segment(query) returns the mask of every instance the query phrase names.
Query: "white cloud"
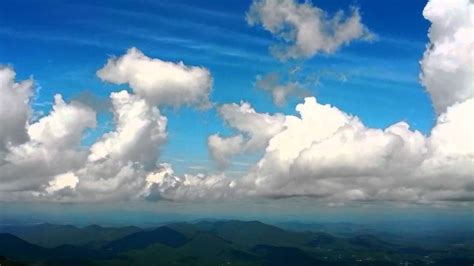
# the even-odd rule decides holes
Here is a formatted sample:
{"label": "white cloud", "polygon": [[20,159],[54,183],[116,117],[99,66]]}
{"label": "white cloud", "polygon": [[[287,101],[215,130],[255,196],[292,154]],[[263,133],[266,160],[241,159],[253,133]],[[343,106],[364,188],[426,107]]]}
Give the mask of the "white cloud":
{"label": "white cloud", "polygon": [[113,131],[106,133],[91,146],[87,161],[75,174],[79,177],[80,181],[76,189],[77,195],[77,200],[93,201],[110,200],[137,199],[146,187],[147,180],[150,176],[150,171],[154,171],[159,155],[159,150],[166,141],[167,135],[166,130],[167,118],[161,115],[157,107],[151,105],[139,96],[131,94],[125,91],[113,92],[110,97],[111,99],[116,127]]}
{"label": "white cloud", "polygon": [[13,145],[21,143],[27,140],[26,127],[31,110],[29,105],[30,99],[34,92],[33,85],[33,81],[30,79],[19,82],[20,83],[15,82],[15,73],[13,69],[0,66],[0,149],[0,163],[3,156],[3,153],[7,147]]}
{"label": "white cloud", "polygon": [[173,170],[170,165],[163,165],[158,169],[147,177],[147,190],[145,190],[142,196],[149,200],[158,200],[163,199],[173,201],[207,200],[213,200],[233,197],[234,195],[233,186],[234,188],[234,182],[229,178],[223,174],[215,175],[210,175],[198,174],[194,175],[186,174],[179,176],[175,175]]}
{"label": "white cloud", "polygon": [[244,179],[243,185],[258,195],[265,195],[273,197],[303,196],[326,197],[346,197],[354,199],[354,191],[359,191],[357,195],[365,194],[367,198],[372,192],[371,183],[383,183],[385,177],[392,178],[409,174],[421,162],[426,151],[425,137],[419,132],[409,130],[408,125],[403,122],[392,125],[384,130],[368,128],[357,118],[347,114],[334,107],[317,103],[314,97],[304,99],[306,103],[296,106],[301,117],[291,116],[286,116],[285,129],[271,138],[265,154],[253,170]]}
{"label": "white cloud", "polygon": [[245,141],[243,135],[238,135],[230,137],[222,137],[216,134],[212,134],[214,135],[209,136],[207,145],[212,159],[218,163],[222,167],[229,166],[231,158],[243,152],[245,148]]}
{"label": "white cloud", "polygon": [[284,116],[281,114],[257,113],[248,102],[242,102],[239,104],[225,104],[218,108],[219,113],[223,120],[231,127],[243,133],[248,139],[249,150],[257,150],[266,146],[268,139],[283,129]]}
{"label": "white cloud", "polygon": [[106,65],[101,69],[97,71],[98,77],[105,81],[117,84],[128,83],[133,90],[135,94],[145,99],[154,105],[168,105],[176,107],[183,105],[195,105],[201,108],[206,108],[210,106],[209,96],[212,86],[212,78],[209,70],[203,67],[191,66],[186,66],[183,62],[173,63],[147,57],[139,50],[135,48],[131,48],[121,57],[109,59]]}
{"label": "white cloud", "polygon": [[79,181],[78,177],[73,173],[69,172],[67,173],[66,173],[55,176],[53,180],[49,182],[49,186],[45,189],[48,193],[52,193],[60,190],[66,188],[74,189]]}
{"label": "white cloud", "polygon": [[421,62],[422,71],[421,76],[421,81],[431,96],[436,112],[440,114],[446,111],[446,108],[458,102],[474,97],[474,3],[470,0],[453,0],[449,1],[441,0],[431,0],[427,4],[423,12],[424,17],[432,23],[429,31],[430,45],[426,51]]}
{"label": "white cloud", "polygon": [[310,146],[315,141],[324,139],[328,137],[339,128],[349,121],[352,117],[329,105],[324,105],[317,103],[314,97],[305,98],[304,104],[297,105],[296,110],[300,113],[301,118],[293,116],[286,116],[284,125],[286,129],[280,133],[272,137],[267,148],[268,153],[274,151],[278,156],[284,160],[292,160],[298,156],[300,151]]}
{"label": "white cloud", "polygon": [[174,171],[171,165],[167,163],[162,163],[158,168],[158,169],[153,172],[149,173],[146,178],[146,181],[149,187],[153,184],[162,184],[166,181],[166,177],[168,176],[172,176],[174,173]]}
{"label": "white cloud", "polygon": [[89,127],[95,127],[96,123],[95,111],[88,107],[74,102],[67,104],[63,100],[61,95],[58,94],[54,96],[54,103],[52,112],[49,115],[42,118],[37,122],[28,127],[28,134],[31,140],[42,144],[47,147],[64,148],[78,146],[82,138],[83,130]]}
{"label": "white cloud", "polygon": [[300,117],[286,116],[285,129],[271,138],[264,155],[251,171],[235,183],[235,190],[239,194],[270,197],[275,198],[301,196],[320,198],[328,202],[341,202],[358,200],[389,201],[428,203],[448,201],[471,201],[474,167],[474,128],[474,106],[472,99],[449,108],[447,113],[441,116],[429,137],[423,135],[419,132],[411,130],[406,122],[399,122],[383,130],[365,127],[358,118],[346,114],[334,107],[317,103],[314,98],[306,98],[305,103],[297,106]]}
{"label": "white cloud", "polygon": [[284,116],[280,114],[257,113],[248,102],[242,102],[239,104],[225,104],[219,107],[219,114],[224,121],[232,128],[236,129],[240,134],[230,137],[222,137],[218,135],[211,135],[208,139],[208,146],[212,158],[216,160],[221,166],[225,166],[229,164],[231,157],[246,152],[254,152],[263,149],[267,144],[269,139],[283,129]]}
{"label": "white cloud", "polygon": [[21,144],[9,147],[8,152],[4,159],[5,163],[0,165],[0,178],[2,181],[0,184],[0,190],[15,190],[19,191],[24,190],[29,190],[34,191],[39,189],[56,175],[77,169],[83,164],[86,158],[86,151],[79,146],[84,132],[88,128],[93,128],[96,124],[95,112],[89,107],[74,102],[68,103],[64,102],[60,95],[56,95],[53,108],[50,114],[38,120],[37,122],[27,126],[28,141]]}
{"label": "white cloud", "polygon": [[341,46],[347,44],[356,39],[371,39],[375,36],[362,24],[360,14],[357,8],[352,8],[350,16],[346,16],[342,11],[337,12],[331,19],[324,11],[313,5],[309,2],[299,3],[294,0],[254,0],[249,9],[247,16],[247,22],[251,25],[261,25],[268,31],[283,40],[284,44],[272,46],[271,50],[274,55],[282,60],[311,57],[318,53],[333,53]]}
{"label": "white cloud", "polygon": [[473,144],[474,140],[474,99],[472,98],[461,103],[448,107],[447,112],[438,117],[436,125],[431,131],[431,135],[429,139],[431,148],[438,155],[446,158],[466,155],[473,156],[474,154]]}
{"label": "white cloud", "polygon": [[[465,185],[473,185],[474,165],[474,100],[472,98],[461,103],[456,104],[448,108],[446,113],[442,114],[438,119],[436,125],[432,130],[428,142],[430,154],[423,163],[420,171],[420,175],[437,177],[437,180],[432,180],[432,185],[440,183],[448,186],[461,187]],[[449,182],[446,181],[449,177]]]}
{"label": "white cloud", "polygon": [[111,159],[95,162],[88,162],[80,169],[74,172],[81,182],[77,184],[73,201],[102,201],[125,200],[131,200],[138,199],[142,190],[146,189],[146,177],[148,172],[141,163],[129,161],[122,161]]}
{"label": "white cloud", "polygon": [[116,127],[114,131],[105,134],[96,142],[90,148],[91,152],[88,157],[91,162],[107,159],[129,161],[143,163],[147,165],[154,164],[157,157],[158,149],[166,140],[167,135],[166,132],[167,118],[161,115],[158,108],[150,106],[145,100],[135,95],[131,95],[127,91],[113,92],[110,97],[112,102]]}

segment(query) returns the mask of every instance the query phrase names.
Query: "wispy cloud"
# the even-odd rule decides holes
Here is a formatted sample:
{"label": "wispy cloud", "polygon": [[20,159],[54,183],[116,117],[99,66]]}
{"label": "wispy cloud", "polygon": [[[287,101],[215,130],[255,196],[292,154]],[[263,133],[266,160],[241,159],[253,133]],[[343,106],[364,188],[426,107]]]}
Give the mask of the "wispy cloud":
{"label": "wispy cloud", "polygon": [[79,37],[75,37],[68,35],[54,35],[50,33],[52,32],[30,31],[18,30],[4,27],[0,29],[0,35],[8,36],[9,37],[19,39],[33,39],[47,42],[51,41],[56,42],[62,42],[74,44],[76,45],[93,46],[101,48],[105,48],[119,51],[116,45],[98,40]]}
{"label": "wispy cloud", "polygon": [[147,4],[152,5],[159,7],[166,7],[175,10],[179,10],[186,13],[191,14],[198,14],[202,16],[210,17],[215,19],[219,19],[227,21],[231,20],[240,21],[244,21],[244,16],[239,15],[221,10],[209,9],[183,3],[175,2],[164,2],[146,1]]}
{"label": "wispy cloud", "polygon": [[[77,5],[72,7],[82,8],[86,7],[89,9],[109,15],[116,16],[117,19],[122,20],[126,17],[130,22],[130,19],[136,20],[136,22],[146,22],[151,23],[145,26],[151,28],[165,25],[168,27],[183,29],[187,30],[191,32],[199,33],[199,35],[204,36],[227,40],[237,41],[255,45],[265,46],[269,44],[271,40],[263,37],[251,35],[238,31],[214,25],[206,24],[207,23],[193,21],[186,18],[179,18],[167,17],[160,14],[140,11],[135,11],[109,7]],[[117,25],[117,27],[123,27],[123,25]],[[142,24],[140,24],[141,27],[146,27]]]}

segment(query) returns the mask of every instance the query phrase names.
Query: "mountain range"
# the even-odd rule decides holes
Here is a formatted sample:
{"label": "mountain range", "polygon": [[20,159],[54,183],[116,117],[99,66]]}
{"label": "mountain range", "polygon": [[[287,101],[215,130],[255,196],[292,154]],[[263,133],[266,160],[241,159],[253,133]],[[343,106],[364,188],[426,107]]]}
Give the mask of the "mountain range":
{"label": "mountain range", "polygon": [[81,227],[66,225],[43,224],[15,226],[0,226],[0,265],[170,265],[329,265],[451,265],[455,266],[474,265],[474,241],[462,240],[431,245],[428,238],[424,244],[418,240],[411,243],[406,238],[402,241],[395,241],[361,231],[355,226],[352,235],[348,235],[346,230],[350,225],[344,226],[344,236],[317,230],[290,230],[256,221],[248,221],[227,220],[225,221],[205,221],[172,223],[153,228],[125,227],[104,227],[96,225]]}

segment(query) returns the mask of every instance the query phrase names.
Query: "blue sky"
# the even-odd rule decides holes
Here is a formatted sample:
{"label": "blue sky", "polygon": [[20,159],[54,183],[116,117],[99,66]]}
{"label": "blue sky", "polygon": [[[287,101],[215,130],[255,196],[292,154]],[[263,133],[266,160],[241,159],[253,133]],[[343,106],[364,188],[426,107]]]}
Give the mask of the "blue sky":
{"label": "blue sky", "polygon": [[[101,82],[95,74],[111,55],[121,56],[130,47],[137,47],[149,56],[169,61],[183,61],[189,65],[203,65],[211,71],[214,81],[210,100],[218,104],[247,101],[259,112],[295,114],[294,107],[301,99],[292,99],[283,107],[274,106],[270,96],[252,86],[256,76],[276,71],[282,71],[296,65],[303,65],[304,71],[301,75],[316,73],[321,83],[307,87],[322,103],[330,103],[347,112],[358,116],[369,127],[383,128],[397,121],[406,121],[414,128],[428,135],[435,118],[429,98],[418,81],[419,63],[426,45],[429,23],[420,15],[426,2],[421,0],[409,1],[312,1],[331,15],[340,9],[346,10],[353,5],[360,7],[363,23],[378,37],[372,42],[355,41],[330,55],[318,55],[307,61],[280,63],[269,54],[268,46],[276,39],[260,27],[249,27],[245,20],[250,1],[125,1],[6,1],[0,11],[0,63],[14,66],[19,80],[33,76],[40,89],[33,107],[47,114],[54,96],[58,91],[67,99],[74,99],[87,93],[105,101],[110,93],[127,85],[112,85]],[[233,133],[218,116],[214,108],[202,112],[187,107],[177,110],[169,108],[164,110],[169,122],[168,126],[169,138],[162,151],[161,160],[172,162],[178,171],[193,171],[193,167],[214,167],[208,158],[206,140],[209,135],[218,132],[226,136]],[[88,133],[84,141],[86,145],[105,132],[113,129],[109,122],[111,114],[105,111],[99,115],[100,126]],[[256,160],[252,155],[238,158],[244,162]],[[232,166],[237,171],[246,164]]]}

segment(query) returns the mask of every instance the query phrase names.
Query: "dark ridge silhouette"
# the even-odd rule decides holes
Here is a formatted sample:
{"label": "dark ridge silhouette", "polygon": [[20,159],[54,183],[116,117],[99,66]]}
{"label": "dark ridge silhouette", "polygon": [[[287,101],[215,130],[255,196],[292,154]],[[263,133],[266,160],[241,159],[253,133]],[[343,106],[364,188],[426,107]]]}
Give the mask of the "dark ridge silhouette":
{"label": "dark ridge silhouette", "polygon": [[0,233],[0,255],[9,258],[16,259],[18,258],[35,259],[39,258],[47,252],[47,249],[27,242],[11,234],[5,233]]}

